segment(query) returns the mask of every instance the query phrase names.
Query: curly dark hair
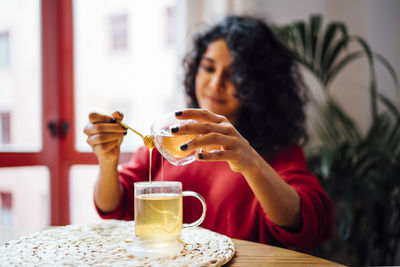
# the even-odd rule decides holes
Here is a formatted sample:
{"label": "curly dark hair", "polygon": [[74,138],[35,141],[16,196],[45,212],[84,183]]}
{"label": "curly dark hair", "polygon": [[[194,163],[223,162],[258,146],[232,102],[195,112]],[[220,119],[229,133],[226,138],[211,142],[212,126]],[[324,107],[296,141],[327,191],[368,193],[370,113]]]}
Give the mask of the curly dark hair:
{"label": "curly dark hair", "polygon": [[192,50],[188,52],[184,59],[184,65],[185,71],[184,84],[188,100],[188,107],[199,108],[195,93],[195,80],[201,59],[209,44],[214,41],[222,39],[226,41],[232,56],[232,64],[230,68],[230,77],[237,92],[237,97],[241,103],[241,108],[239,117],[235,127],[250,143],[259,153],[266,153],[271,156],[275,153],[293,145],[304,145],[307,139],[304,106],[307,100],[306,87],[302,79],[293,54],[277,39],[269,26],[260,19],[244,16],[229,16],[222,21],[205,32],[194,36]]}

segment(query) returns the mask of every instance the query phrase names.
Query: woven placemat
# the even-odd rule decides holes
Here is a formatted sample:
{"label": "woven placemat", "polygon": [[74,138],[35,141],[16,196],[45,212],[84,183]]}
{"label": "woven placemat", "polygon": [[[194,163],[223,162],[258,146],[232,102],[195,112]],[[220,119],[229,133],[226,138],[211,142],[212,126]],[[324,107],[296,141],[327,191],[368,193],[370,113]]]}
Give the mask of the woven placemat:
{"label": "woven placemat", "polygon": [[184,244],[183,250],[176,256],[160,258],[139,258],[128,254],[125,248],[126,243],[133,239],[134,233],[134,222],[112,220],[103,223],[84,225],[73,225],[51,228],[8,242],[0,248],[0,266],[58,266],[62,265],[79,266],[200,266],[220,266],[230,261],[235,253],[234,245],[231,239],[225,236],[200,227],[183,229],[181,239]]}

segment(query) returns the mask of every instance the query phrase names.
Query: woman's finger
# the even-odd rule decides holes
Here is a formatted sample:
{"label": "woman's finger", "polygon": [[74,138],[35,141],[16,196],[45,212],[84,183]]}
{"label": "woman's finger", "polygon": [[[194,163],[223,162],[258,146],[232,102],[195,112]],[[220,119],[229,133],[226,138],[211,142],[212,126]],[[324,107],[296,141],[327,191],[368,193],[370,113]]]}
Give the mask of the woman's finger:
{"label": "woman's finger", "polygon": [[228,161],[234,157],[235,152],[230,150],[219,150],[210,152],[203,151],[197,154],[197,160],[202,161]]}
{"label": "woman's finger", "polygon": [[113,111],[112,117],[118,121],[119,122],[120,120],[121,122],[124,116],[122,112],[116,111],[114,113]]}
{"label": "woman's finger", "polygon": [[100,144],[107,143],[113,141],[119,141],[125,135],[122,133],[103,133],[105,134],[101,134],[89,135],[87,139],[87,143],[92,146],[98,145]]}
{"label": "woman's finger", "polygon": [[203,149],[207,150],[207,147],[214,147],[212,148],[218,147],[223,149],[224,150],[228,150],[233,147],[237,145],[238,140],[234,137],[229,136],[218,133],[210,133],[205,135],[197,137],[190,141],[186,143],[181,145],[180,149],[183,151],[192,151],[201,148],[205,148]]}
{"label": "woman's finger", "polygon": [[102,133],[123,133],[127,131],[121,126],[122,125],[111,123],[97,123],[93,124],[88,124],[84,129],[84,133],[87,135],[92,135]]}
{"label": "woman's finger", "polygon": [[203,135],[214,132],[232,136],[236,135],[237,132],[231,124],[225,123],[217,123],[205,122],[201,122],[199,123],[191,123],[182,125],[178,127],[172,128],[171,131],[175,134],[179,135],[192,134],[201,134]]}
{"label": "woman's finger", "polygon": [[224,116],[218,115],[209,111],[202,109],[185,109],[187,110],[180,111],[175,113],[176,118],[180,120],[185,120],[190,119],[202,121],[207,121],[216,123],[229,122]]}
{"label": "woman's finger", "polygon": [[89,114],[89,120],[92,124],[101,123],[108,123],[115,122],[115,119],[111,116],[106,115],[94,112]]}

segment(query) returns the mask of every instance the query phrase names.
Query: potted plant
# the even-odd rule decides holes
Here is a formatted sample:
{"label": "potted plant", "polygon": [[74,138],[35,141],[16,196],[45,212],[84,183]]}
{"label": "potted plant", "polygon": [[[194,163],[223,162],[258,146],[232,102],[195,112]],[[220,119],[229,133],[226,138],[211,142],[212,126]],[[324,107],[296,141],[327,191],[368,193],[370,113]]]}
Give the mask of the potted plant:
{"label": "potted plant", "polygon": [[[396,265],[396,253],[399,249],[400,233],[400,111],[397,105],[378,91],[375,69],[376,62],[382,64],[390,74],[398,89],[398,80],[394,69],[384,57],[372,51],[368,44],[363,38],[349,34],[345,24],[341,22],[331,22],[322,31],[322,16],[313,14],[308,21],[297,21],[287,25],[273,27],[275,32],[295,55],[298,63],[310,71],[321,83],[324,94],[324,101],[311,100],[317,112],[317,119],[314,125],[321,144],[315,147],[307,147],[306,152],[308,166],[318,178],[334,204],[334,236],[315,253],[321,256],[349,265]],[[371,110],[371,122],[366,132],[362,132],[357,124],[344,110],[341,105],[330,93],[330,86],[337,76],[347,65],[361,57],[367,57],[370,75],[369,90]],[[350,49],[349,43],[357,43],[360,49]]]}

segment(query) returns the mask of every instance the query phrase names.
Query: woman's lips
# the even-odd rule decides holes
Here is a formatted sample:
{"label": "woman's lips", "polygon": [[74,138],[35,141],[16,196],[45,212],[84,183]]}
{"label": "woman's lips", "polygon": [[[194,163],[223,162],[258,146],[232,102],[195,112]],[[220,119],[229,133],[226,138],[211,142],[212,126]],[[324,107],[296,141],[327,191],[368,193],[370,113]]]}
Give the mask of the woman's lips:
{"label": "woman's lips", "polygon": [[207,98],[211,101],[218,104],[225,104],[226,102],[226,101],[221,99],[209,96]]}

